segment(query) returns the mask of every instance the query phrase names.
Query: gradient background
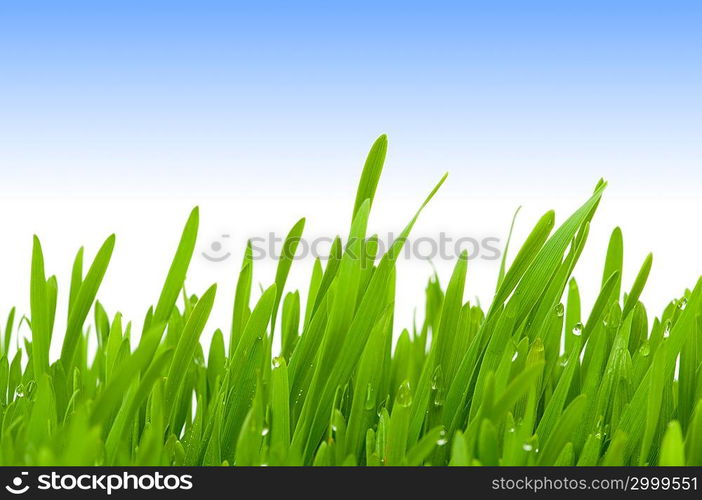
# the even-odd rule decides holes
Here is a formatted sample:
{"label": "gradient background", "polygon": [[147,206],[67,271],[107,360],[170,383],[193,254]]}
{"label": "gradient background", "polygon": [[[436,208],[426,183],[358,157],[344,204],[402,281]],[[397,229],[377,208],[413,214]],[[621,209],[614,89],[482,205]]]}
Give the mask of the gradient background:
{"label": "gradient background", "polygon": [[[611,182],[592,228],[589,244],[576,271],[586,307],[596,297],[609,232],[620,224],[625,238],[625,286],[629,287],[647,251],[654,251],[654,268],[643,298],[654,314],[702,275],[702,239],[696,219],[701,208],[702,110],[702,3],[690,1],[594,1],[582,2],[531,1],[459,2],[221,2],[217,1],[5,2],[0,3],[0,224],[3,240],[0,264],[0,315],[14,305],[27,312],[32,233],[41,235],[49,272],[58,274],[60,293],[65,299],[73,254],[84,243],[90,259],[106,234],[118,232],[116,253],[99,297],[112,314],[117,306],[139,324],[148,304],[155,302],[189,208],[202,205],[199,253],[223,233],[231,234],[231,259],[216,265],[196,256],[189,277],[189,291],[200,293],[213,280],[222,284],[212,323],[227,329],[235,276],[245,238],[274,231],[284,234],[297,218],[308,215],[308,235],[345,233],[363,158],[378,134],[388,133],[391,147],[370,226],[375,232],[398,231],[443,172],[450,171],[449,180],[418,225],[416,234],[495,235],[504,239],[515,207],[524,205],[515,234],[515,248],[545,209],[556,208],[559,222],[585,199],[600,176]],[[400,262],[398,324],[408,324],[432,268],[425,262]],[[469,265],[468,295],[490,301],[498,263],[478,260]],[[292,285],[306,287],[311,261],[293,267]],[[266,285],[272,281],[274,262],[261,262],[255,278]],[[445,281],[453,262],[434,262]]]}

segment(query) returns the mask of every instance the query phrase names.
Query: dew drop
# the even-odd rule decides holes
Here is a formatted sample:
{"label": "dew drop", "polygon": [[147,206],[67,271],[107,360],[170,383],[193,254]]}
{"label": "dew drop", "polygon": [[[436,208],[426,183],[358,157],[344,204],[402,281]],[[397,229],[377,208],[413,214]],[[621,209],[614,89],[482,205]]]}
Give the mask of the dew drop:
{"label": "dew drop", "polygon": [[442,370],[440,364],[435,370],[432,379],[432,385],[431,385],[433,397],[433,403],[435,407],[443,406],[444,402],[444,394],[443,375]]}
{"label": "dew drop", "polygon": [[434,397],[433,402],[433,403],[435,407],[440,407],[444,405],[445,401],[442,391],[437,391]]}
{"label": "dew drop", "polygon": [[396,401],[400,406],[407,407],[411,406],[412,402],[412,394],[410,384],[408,380],[405,380],[400,386],[397,393]]}
{"label": "dew drop", "polygon": [[278,357],[274,357],[272,361],[272,366],[274,369],[279,367],[282,366],[283,358],[282,356],[276,356]]}
{"label": "dew drop", "polygon": [[531,444],[529,443],[524,443],[522,447],[523,450],[529,452],[533,450],[533,448]]}
{"label": "dew drop", "polygon": [[645,343],[640,346],[639,351],[640,355],[644,357],[645,357],[649,356],[650,352],[650,346],[648,342]]}
{"label": "dew drop", "polygon": [[14,394],[15,398],[23,398],[25,395],[25,390],[23,384],[22,384],[17,385],[17,386]]}
{"label": "dew drop", "polygon": [[375,392],[371,383],[367,384],[366,392],[364,408],[367,410],[372,410],[375,406]]}
{"label": "dew drop", "polygon": [[555,309],[556,314],[558,317],[562,317],[564,314],[564,306],[562,303],[558,303]]}
{"label": "dew drop", "polygon": [[686,297],[682,297],[678,303],[678,308],[682,310],[684,310],[687,305],[687,299]]}
{"label": "dew drop", "polygon": [[436,443],[439,446],[443,446],[447,444],[448,442],[447,436],[446,435],[446,431],[442,430],[440,433],[439,438]]}
{"label": "dew drop", "polygon": [[516,361],[516,360],[518,357],[518,353],[516,350],[514,354],[512,357],[512,362]]}
{"label": "dew drop", "polygon": [[665,326],[665,328],[663,334],[664,338],[668,338],[670,336],[671,328],[671,321],[669,320],[667,320]]}
{"label": "dew drop", "polygon": [[265,437],[269,433],[270,429],[266,426],[264,426],[261,430],[261,435]]}
{"label": "dew drop", "polygon": [[436,390],[441,388],[443,384],[443,376],[441,367],[439,364],[434,371],[432,379],[432,384],[431,386],[432,390]]}
{"label": "dew drop", "polygon": [[583,328],[583,324],[579,322],[577,323],[576,323],[572,330],[573,335],[578,336],[580,336],[582,333]]}

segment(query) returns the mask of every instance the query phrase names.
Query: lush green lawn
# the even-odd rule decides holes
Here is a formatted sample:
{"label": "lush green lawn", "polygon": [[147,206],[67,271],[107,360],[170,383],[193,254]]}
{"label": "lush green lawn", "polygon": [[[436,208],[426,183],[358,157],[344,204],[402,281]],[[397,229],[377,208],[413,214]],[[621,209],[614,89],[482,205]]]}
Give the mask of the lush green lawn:
{"label": "lush green lawn", "polygon": [[[402,331],[396,344],[392,342],[394,301],[395,263],[404,242],[400,237],[386,254],[376,256],[377,239],[365,232],[388,144],[384,136],[374,143],[362,173],[349,233],[335,241],[325,267],[318,259],[312,271],[306,304],[284,287],[304,219],[292,228],[273,283],[260,295],[252,289],[253,261],[249,247],[239,275],[231,325],[215,332],[208,353],[198,343],[217,294],[214,286],[198,296],[185,296],[184,284],[198,229],[198,209],[191,212],[157,304],[148,310],[142,332],[133,332],[121,314],[108,315],[96,297],[115,244],[110,235],[85,273],[80,250],[73,267],[66,332],[53,330],[58,286],[55,277],[46,277],[40,241],[35,238],[31,272],[31,339],[10,355],[19,323],[13,310],[4,329],[0,365],[0,464],[283,465],[480,465],[702,465],[702,282],[669,305],[651,325],[639,298],[652,265],[647,257],[636,280],[627,289],[622,282],[622,233],[615,229],[602,268],[602,288],[591,312],[581,310],[577,283],[570,276],[586,241],[590,223],[606,185],[600,181],[589,199],[555,231],[553,211],[543,215],[519,251],[502,264],[493,301],[487,309],[462,301],[468,260],[462,255],[445,289],[432,277],[426,287],[424,323]],[[62,336],[61,359],[50,360],[49,345]],[[440,188],[441,180],[403,230],[406,237],[423,207]],[[88,336],[97,336],[97,354],[88,356]],[[271,349],[276,335],[283,351],[275,358]],[[140,339],[130,349],[130,334]]]}

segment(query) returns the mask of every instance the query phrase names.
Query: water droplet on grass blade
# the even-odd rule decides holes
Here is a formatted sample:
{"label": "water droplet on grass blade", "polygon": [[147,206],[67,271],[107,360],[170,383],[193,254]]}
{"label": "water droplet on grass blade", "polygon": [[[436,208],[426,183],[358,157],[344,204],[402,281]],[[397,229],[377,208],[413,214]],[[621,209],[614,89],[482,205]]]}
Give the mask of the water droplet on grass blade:
{"label": "water droplet on grass blade", "polygon": [[555,310],[556,314],[558,317],[562,317],[564,314],[564,306],[562,303],[558,303],[556,306]]}
{"label": "water droplet on grass blade", "polygon": [[407,407],[411,406],[412,402],[412,394],[410,384],[408,380],[405,380],[400,386],[397,393],[396,401],[400,406]]}
{"label": "water droplet on grass blade", "polygon": [[443,376],[440,364],[434,371],[432,379],[432,387],[431,385],[432,390],[436,390],[440,388],[441,388],[443,381]]}
{"label": "water droplet on grass blade", "polygon": [[443,373],[440,365],[436,367],[433,375],[431,389],[432,387],[433,402],[434,406],[438,407],[443,406],[445,398],[444,397],[444,390]]}
{"label": "water droplet on grass blade", "polygon": [[366,392],[365,403],[364,407],[367,411],[375,408],[375,392],[373,387],[370,381],[367,385]]}
{"label": "water droplet on grass blade", "polygon": [[577,323],[576,323],[572,330],[573,335],[578,336],[580,336],[582,333],[583,328],[583,324],[579,322]]}

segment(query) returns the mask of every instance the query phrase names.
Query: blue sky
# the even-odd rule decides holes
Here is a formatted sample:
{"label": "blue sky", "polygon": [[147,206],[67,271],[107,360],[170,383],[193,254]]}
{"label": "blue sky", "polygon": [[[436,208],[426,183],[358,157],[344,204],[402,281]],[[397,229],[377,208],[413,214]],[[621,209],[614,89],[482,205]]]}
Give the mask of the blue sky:
{"label": "blue sky", "polygon": [[[119,233],[118,250],[101,297],[131,318],[143,317],[143,306],[155,297],[183,219],[194,204],[202,204],[201,249],[224,232],[233,233],[232,250],[241,251],[247,231],[286,231],[299,216],[307,216],[310,235],[339,231],[339,220],[347,220],[363,158],[376,135],[387,132],[391,144],[373,219],[379,231],[396,230],[446,170],[451,176],[416,227],[418,234],[505,234],[514,209],[523,204],[514,241],[522,241],[542,212],[555,207],[559,222],[587,196],[601,176],[610,182],[577,274],[585,302],[595,298],[610,229],[620,224],[626,237],[625,281],[630,284],[649,249],[656,257],[645,299],[655,313],[702,272],[699,256],[702,236],[688,228],[688,214],[702,211],[702,29],[702,1],[648,1],[323,2],[113,1],[24,1],[0,2],[0,204],[3,208],[2,231],[10,240],[0,271],[4,281],[17,285],[1,289],[0,308],[30,297],[25,286],[33,233],[41,234],[51,272],[66,270],[79,244],[96,249],[103,231]],[[430,270],[428,263],[413,263],[398,271],[402,324],[409,324]],[[194,265],[191,290],[202,290],[214,280],[231,292],[234,269],[212,268],[201,258]],[[468,295],[490,299],[497,270],[481,261],[471,263]],[[290,288],[307,286],[308,274],[296,267],[289,278]],[[219,300],[219,327],[230,318],[230,300]],[[436,262],[439,274],[448,279],[453,261]],[[100,200],[82,200],[84,194],[109,195]]]}
{"label": "blue sky", "polygon": [[0,9],[0,161],[3,179],[0,192],[20,194],[73,194],[87,191],[124,194],[197,192],[203,195],[255,190],[313,192],[321,188],[344,191],[355,179],[362,156],[374,137],[383,132],[390,134],[392,160],[400,166],[394,184],[399,191],[429,184],[444,170],[451,170],[454,188],[489,194],[557,189],[580,193],[602,175],[629,193],[698,193],[700,186],[702,115],[702,3],[689,1],[553,2],[214,2],[59,2],[5,2]]}

